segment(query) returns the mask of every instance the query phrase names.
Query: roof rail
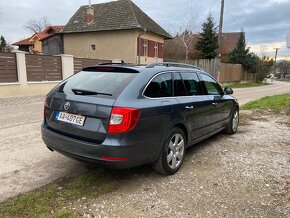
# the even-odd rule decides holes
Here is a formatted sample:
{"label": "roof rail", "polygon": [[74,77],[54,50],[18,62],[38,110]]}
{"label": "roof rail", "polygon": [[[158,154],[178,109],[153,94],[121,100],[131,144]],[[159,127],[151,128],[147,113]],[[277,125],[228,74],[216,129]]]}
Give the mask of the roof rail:
{"label": "roof rail", "polygon": [[191,68],[201,70],[203,69],[194,65],[180,63],[174,62],[161,62],[159,63],[155,63],[147,65],[146,68],[153,68],[157,66],[164,66],[168,67],[173,66],[178,66],[186,68]]}

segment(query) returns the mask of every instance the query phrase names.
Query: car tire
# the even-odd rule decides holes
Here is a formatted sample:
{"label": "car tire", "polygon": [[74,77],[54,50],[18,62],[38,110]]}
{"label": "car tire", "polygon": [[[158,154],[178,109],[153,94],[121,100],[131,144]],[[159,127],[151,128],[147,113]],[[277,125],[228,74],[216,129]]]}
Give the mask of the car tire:
{"label": "car tire", "polygon": [[231,116],[231,118],[224,132],[227,134],[232,135],[236,133],[238,128],[239,122],[239,110],[236,108],[233,112]]}
{"label": "car tire", "polygon": [[153,166],[156,171],[162,174],[167,175],[172,175],[176,173],[180,168],[182,165],[184,158],[186,150],[186,138],[184,133],[180,128],[176,127],[169,132],[169,133],[164,142],[158,161]]}

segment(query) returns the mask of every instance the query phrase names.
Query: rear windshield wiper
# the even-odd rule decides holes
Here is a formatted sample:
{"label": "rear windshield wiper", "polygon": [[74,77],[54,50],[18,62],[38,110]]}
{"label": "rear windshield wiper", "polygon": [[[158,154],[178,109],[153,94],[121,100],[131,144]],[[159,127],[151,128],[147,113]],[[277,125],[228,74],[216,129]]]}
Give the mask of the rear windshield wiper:
{"label": "rear windshield wiper", "polygon": [[112,94],[99,92],[87,90],[79,89],[71,89],[74,94],[79,95],[103,95],[112,96]]}

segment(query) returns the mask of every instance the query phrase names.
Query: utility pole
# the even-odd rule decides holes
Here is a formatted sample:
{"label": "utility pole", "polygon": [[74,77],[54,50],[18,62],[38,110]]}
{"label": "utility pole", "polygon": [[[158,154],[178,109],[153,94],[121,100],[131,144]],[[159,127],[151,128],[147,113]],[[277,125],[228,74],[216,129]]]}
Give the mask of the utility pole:
{"label": "utility pole", "polygon": [[221,0],[221,6],[220,19],[219,26],[218,41],[219,47],[217,53],[217,58],[215,60],[215,68],[214,73],[218,75],[215,75],[215,76],[219,81],[220,73],[221,57],[222,38],[223,25],[224,9],[224,4],[225,4],[224,0]]}
{"label": "utility pole", "polygon": [[277,73],[276,72],[276,68],[277,62],[278,50],[281,48],[273,48],[276,50],[275,55],[275,61],[273,70],[273,74]]}
{"label": "utility pole", "polygon": [[220,56],[221,49],[222,43],[222,37],[223,25],[224,9],[224,4],[225,4],[224,0],[221,0],[221,9],[220,16],[219,29],[219,33],[218,38],[219,44],[218,55]]}

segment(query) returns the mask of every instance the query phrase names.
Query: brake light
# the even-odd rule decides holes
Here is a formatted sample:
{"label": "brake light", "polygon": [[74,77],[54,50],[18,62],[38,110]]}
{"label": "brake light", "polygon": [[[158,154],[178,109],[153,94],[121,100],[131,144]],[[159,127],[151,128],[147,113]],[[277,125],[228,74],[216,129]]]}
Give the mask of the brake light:
{"label": "brake light", "polygon": [[123,133],[131,131],[136,125],[139,119],[140,113],[140,109],[131,108],[113,107],[110,119],[110,121],[108,129],[108,133],[111,134]]}

